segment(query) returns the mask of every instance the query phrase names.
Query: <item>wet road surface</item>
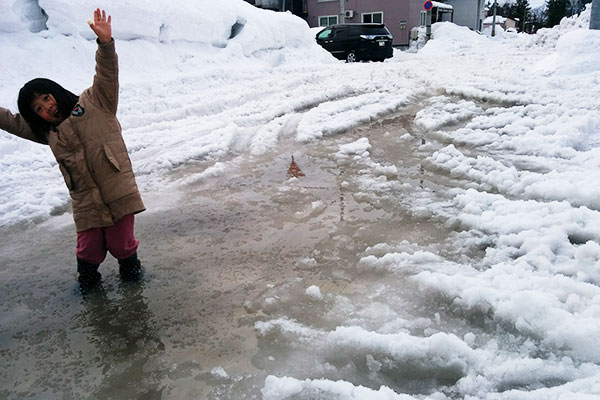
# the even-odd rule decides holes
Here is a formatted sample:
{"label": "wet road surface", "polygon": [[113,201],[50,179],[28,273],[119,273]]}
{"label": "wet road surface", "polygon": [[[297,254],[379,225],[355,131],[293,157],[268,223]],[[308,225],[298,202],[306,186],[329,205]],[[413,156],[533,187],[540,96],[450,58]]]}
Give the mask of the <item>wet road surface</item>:
{"label": "wet road surface", "polygon": [[[139,253],[147,272],[140,284],[123,284],[118,278],[117,262],[110,255],[100,268],[104,280],[101,289],[83,298],[77,289],[74,254],[75,236],[68,213],[37,225],[3,228],[0,261],[1,330],[0,335],[0,398],[180,399],[184,398],[259,399],[266,375],[312,376],[316,363],[339,366],[321,375],[377,388],[382,383],[413,393],[427,393],[440,384],[451,384],[459,378],[450,372],[433,380],[398,372],[386,382],[375,382],[359,367],[353,370],[344,369],[345,358],[311,352],[310,346],[295,346],[278,337],[257,334],[255,323],[279,317],[300,321],[317,329],[330,329],[350,323],[335,301],[344,298],[355,308],[366,307],[375,300],[399,311],[406,318],[439,321],[445,306],[437,299],[427,298],[409,280],[389,286],[380,272],[357,267],[366,249],[381,243],[414,242],[451,258],[465,257],[452,249],[452,228],[426,211],[414,209],[415,199],[443,198],[447,188],[462,184],[424,168],[423,160],[436,146],[411,127],[417,107],[347,133],[304,144],[283,140],[278,147],[259,156],[241,156],[225,161],[225,173],[192,181],[159,198],[146,195],[150,210],[136,217],[136,233],[141,243]],[[335,156],[341,146],[367,137],[371,146],[368,160],[396,168],[396,172],[375,172],[364,158]],[[173,170],[173,180],[203,171],[213,163],[203,162]],[[290,180],[287,175],[292,155],[305,176]],[[460,333],[468,322],[448,317],[448,330]],[[308,295],[307,287],[317,286],[325,298]],[[388,183],[384,189],[366,190],[370,182]],[[431,323],[414,328],[423,332]]]}

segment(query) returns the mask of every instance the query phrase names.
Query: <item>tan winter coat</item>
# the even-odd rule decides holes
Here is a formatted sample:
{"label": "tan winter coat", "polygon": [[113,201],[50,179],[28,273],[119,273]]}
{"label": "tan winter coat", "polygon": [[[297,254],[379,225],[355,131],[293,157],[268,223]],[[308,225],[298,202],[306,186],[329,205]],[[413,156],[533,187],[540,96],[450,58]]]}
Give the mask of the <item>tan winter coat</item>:
{"label": "tan winter coat", "polygon": [[[80,95],[78,103],[68,118],[48,133],[48,143],[55,156],[71,196],[74,219],[77,233],[91,228],[110,226],[127,214],[142,212],[145,208],[136,184],[130,160],[121,132],[121,128],[116,116],[118,100],[118,62],[113,40],[108,43],[98,43],[98,49],[96,53],[96,71],[92,87],[87,89]],[[0,128],[18,136],[38,142],[37,138],[19,113],[15,115],[4,109],[0,109]]]}

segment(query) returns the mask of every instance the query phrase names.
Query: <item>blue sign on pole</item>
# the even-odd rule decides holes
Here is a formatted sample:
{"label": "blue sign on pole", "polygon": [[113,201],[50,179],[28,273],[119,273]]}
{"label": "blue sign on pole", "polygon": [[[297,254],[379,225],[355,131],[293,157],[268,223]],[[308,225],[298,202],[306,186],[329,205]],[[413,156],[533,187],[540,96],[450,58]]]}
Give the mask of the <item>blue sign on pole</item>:
{"label": "blue sign on pole", "polygon": [[430,0],[426,1],[423,5],[424,9],[428,11],[432,9],[433,6],[432,1],[428,1]]}

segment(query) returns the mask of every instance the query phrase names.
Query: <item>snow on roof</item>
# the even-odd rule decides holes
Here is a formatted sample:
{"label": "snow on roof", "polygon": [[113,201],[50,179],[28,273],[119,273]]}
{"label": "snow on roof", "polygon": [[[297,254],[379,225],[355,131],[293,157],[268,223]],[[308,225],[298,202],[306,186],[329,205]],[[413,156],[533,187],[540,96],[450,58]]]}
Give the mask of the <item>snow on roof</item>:
{"label": "snow on roof", "polygon": [[[496,24],[500,24],[506,22],[507,18],[502,16],[498,16],[497,14],[496,19]],[[484,19],[483,23],[488,24],[492,24],[493,22],[493,16],[489,16]]]}
{"label": "snow on roof", "polygon": [[432,1],[433,8],[434,7],[445,9],[453,10],[453,6],[448,4],[440,3],[441,2]]}

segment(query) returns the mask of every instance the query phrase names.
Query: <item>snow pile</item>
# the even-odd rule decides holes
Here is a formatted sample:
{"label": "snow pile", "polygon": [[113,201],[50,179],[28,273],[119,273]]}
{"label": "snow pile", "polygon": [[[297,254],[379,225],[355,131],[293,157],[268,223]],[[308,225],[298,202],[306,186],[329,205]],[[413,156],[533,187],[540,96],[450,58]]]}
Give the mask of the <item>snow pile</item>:
{"label": "snow pile", "polygon": [[[575,381],[556,388],[530,392],[527,396],[522,389],[486,398],[539,398],[552,395],[578,398],[579,392],[597,394],[597,382],[590,378],[600,359],[597,351],[599,335],[600,233],[594,226],[600,222],[600,204],[595,182],[599,179],[600,120],[596,111],[600,106],[598,92],[600,53],[598,32],[586,29],[589,19],[589,10],[579,18],[564,19],[559,27],[540,33],[538,43],[547,46],[556,43],[554,51],[535,66],[533,72],[543,72],[536,85],[529,84],[531,70],[508,67],[515,60],[500,61],[496,71],[506,68],[511,70],[510,78],[502,80],[502,88],[480,76],[465,79],[461,85],[444,84],[452,89],[436,101],[436,107],[420,111],[415,122],[422,127],[437,130],[432,135],[447,144],[429,156],[426,164],[430,169],[440,168],[452,177],[465,180],[472,189],[452,194],[457,213],[445,217],[475,246],[485,246],[485,254],[476,266],[445,264],[432,256],[429,260],[416,252],[413,257],[423,263],[410,262],[410,254],[389,254],[376,258],[372,256],[363,259],[362,264],[400,274],[411,273],[421,289],[446,298],[447,303],[469,315],[478,313],[534,342],[536,350],[548,354],[561,354],[576,365],[584,365],[576,374],[555,371],[558,381]],[[444,117],[447,104],[461,104],[449,94],[470,98],[484,96],[499,102],[469,115],[467,105],[453,111],[454,119]],[[459,129],[447,130],[445,124],[457,124],[461,110],[468,121]],[[457,384],[467,393],[475,378],[467,377]],[[437,203],[429,206],[434,214],[442,215],[449,211]],[[503,96],[490,97],[490,93],[503,90],[517,95],[511,99]],[[466,81],[480,83],[481,92],[463,86]],[[481,373],[494,381],[492,370]],[[521,375],[522,380],[536,379],[531,375]],[[455,54],[461,54],[461,47],[450,49]],[[473,148],[478,149],[476,158],[470,155]],[[494,388],[502,387],[504,383],[495,381]],[[476,399],[482,394],[471,393]],[[513,88],[527,88],[527,92]]]}
{"label": "snow pile", "polygon": [[461,339],[451,334],[437,333],[425,338],[414,336],[404,332],[386,334],[374,332],[358,326],[338,327],[333,331],[323,332],[284,318],[263,322],[257,322],[255,327],[261,336],[282,336],[281,340],[289,341],[300,347],[307,345],[317,348],[324,358],[335,358],[339,363],[348,362],[353,358],[366,362],[368,367],[373,373],[392,374],[399,376],[417,376],[443,380],[447,379],[456,381],[467,374],[468,370],[480,364],[480,354],[472,349]]}
{"label": "snow pile", "polygon": [[570,17],[566,17],[561,20],[560,24],[552,28],[543,28],[538,31],[535,36],[535,42],[537,46],[549,47],[553,48],[556,44],[560,37],[573,30],[582,29],[589,29],[589,25],[591,16],[591,5],[586,5],[586,9],[581,14]]}
{"label": "snow pile", "polygon": [[305,293],[309,296],[317,300],[319,300],[323,299],[323,295],[321,292],[319,287],[315,285],[312,285],[306,289]]}
{"label": "snow pile", "polygon": [[432,25],[432,38],[419,52],[420,56],[435,57],[445,56],[448,54],[464,54],[475,49],[480,49],[489,44],[489,40],[485,36],[475,33],[468,28],[456,25],[450,22],[437,23]]}
{"label": "snow pile", "polygon": [[506,22],[507,20],[507,18],[499,15],[494,16],[490,16],[486,17],[483,21],[484,24],[492,24],[494,21],[494,17],[495,19],[495,23],[497,24],[501,24]]}
{"label": "snow pile", "polygon": [[462,120],[467,120],[482,112],[481,108],[471,101],[464,100],[448,103],[446,96],[440,96],[430,99],[431,106],[419,111],[416,115],[415,120],[415,124],[422,129],[431,130],[435,130],[441,128],[445,125],[456,123]]}
{"label": "snow pile", "polygon": [[[188,0],[179,1],[175,4],[146,0],[138,1],[134,3],[115,0],[107,0],[102,5],[112,16],[113,35],[116,40],[144,40],[155,43],[172,44],[179,42],[186,42],[224,48],[231,42],[237,44],[235,51],[241,50],[246,57],[257,51],[287,47],[309,47],[313,37],[306,23],[300,19],[287,13],[278,13],[259,9],[239,0],[223,0],[215,4],[211,2]],[[0,20],[0,32],[25,33],[32,31],[39,32],[40,16],[43,12],[47,17],[43,26],[46,30],[43,36],[52,37],[58,35],[81,37],[90,40],[96,38],[85,22],[91,15],[93,10],[89,4],[57,0],[39,2],[30,0],[26,1],[8,0],[9,4]]]}
{"label": "snow pile", "polygon": [[[572,30],[560,37],[557,43],[555,52],[544,60],[538,65],[539,70],[546,75],[555,74],[566,76],[593,74],[599,75],[600,69],[600,31],[581,28]],[[589,79],[595,79],[591,75]]]}
{"label": "snow pile", "polygon": [[[261,391],[266,398],[283,398],[294,395],[304,399],[326,394],[330,397],[377,399],[382,398],[405,399],[407,391],[434,381],[453,388],[453,392],[470,399],[487,398],[497,393],[506,393],[493,398],[514,398],[517,393],[526,394],[546,393],[558,397],[571,395],[595,393],[593,388],[600,370],[595,362],[583,362],[577,357],[545,357],[526,354],[530,352],[541,355],[548,351],[546,343],[538,343],[534,333],[521,347],[521,354],[507,351],[506,345],[481,333],[466,332],[461,338],[451,334],[437,332],[435,328],[440,322],[440,315],[436,314],[434,323],[427,320],[406,320],[399,317],[400,310],[392,304],[387,308],[378,301],[393,295],[391,291],[380,289],[380,293],[371,293],[370,305],[351,304],[347,298],[337,296],[325,315],[329,323],[342,315],[357,326],[340,326],[330,331],[320,330],[286,318],[279,318],[256,323],[255,327],[262,340],[284,345],[293,352],[286,359],[301,371],[310,370],[311,379],[268,376]],[[551,307],[549,316],[544,314],[543,307],[554,304],[552,289],[561,286],[560,282],[547,286],[548,296],[541,296],[535,291],[514,294],[515,298],[507,297],[502,313],[520,313],[523,317],[517,328],[524,331],[539,318],[547,322],[560,317]],[[489,298],[500,293],[481,286],[474,270],[472,279],[456,278],[465,280],[457,286],[471,289],[474,303],[481,303],[476,297]],[[413,260],[416,269],[423,265],[432,272],[444,267],[430,257],[424,258],[418,249]],[[509,282],[515,283],[513,276],[495,270],[495,278],[506,283],[505,291],[510,293]],[[338,374],[348,376],[359,372],[361,385],[337,378]],[[292,312],[295,299],[291,298],[278,307]],[[536,285],[519,276],[519,288],[530,288]],[[595,339],[586,335],[587,331],[580,337],[586,345],[594,346]],[[590,295],[578,292],[567,302],[574,307],[580,295]],[[448,399],[443,392],[431,393],[431,399]],[[464,316],[470,319],[486,311],[480,309]],[[418,280],[426,281],[431,278],[423,273],[415,275]],[[553,389],[539,389],[551,382],[555,383]],[[524,315],[517,308],[526,308],[531,315]],[[424,329],[426,337],[411,333]],[[406,252],[402,259],[407,260],[412,257]],[[395,274],[403,274],[400,269],[394,268]],[[357,324],[370,325],[370,330]],[[435,263],[428,266],[428,258]],[[571,335],[575,338],[578,328]],[[381,390],[389,397],[382,397]],[[406,285],[402,290],[410,290]]]}
{"label": "snow pile", "polygon": [[[249,57],[272,66],[286,61],[312,59],[322,62],[334,62],[333,58],[317,44],[305,21],[288,13],[280,13],[259,9],[241,0],[224,0],[216,3],[189,0],[173,3],[147,0],[133,3],[109,0],[101,5],[112,17],[113,36],[117,41],[117,47],[121,60],[121,81],[143,79],[145,74],[160,71],[191,71],[213,63],[226,64],[232,60]],[[5,54],[13,54],[10,65],[4,63],[0,68],[0,85],[17,90],[22,85],[21,80],[37,77],[41,72],[29,61],[34,53],[38,59],[57,59],[66,61],[50,63],[43,72],[46,76],[61,82],[68,76],[74,91],[81,91],[88,85],[93,71],[94,34],[86,23],[94,10],[87,4],[56,0],[42,2],[9,0],[10,5],[0,20],[0,41]],[[43,14],[47,15],[46,20],[38,18]],[[80,66],[75,71],[73,65]]]}
{"label": "snow pile", "polygon": [[302,381],[288,377],[282,377],[268,376],[265,382],[265,387],[261,390],[264,400],[278,400],[287,398],[299,394],[306,396],[312,395],[321,397],[325,395],[329,398],[338,398],[346,400],[414,400],[415,398],[411,396],[398,394],[383,385],[378,391],[361,386],[355,386],[348,382],[342,381],[332,381],[324,379],[306,380]]}

